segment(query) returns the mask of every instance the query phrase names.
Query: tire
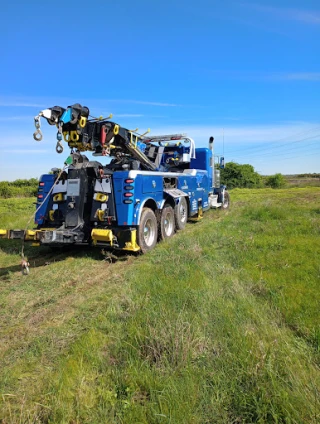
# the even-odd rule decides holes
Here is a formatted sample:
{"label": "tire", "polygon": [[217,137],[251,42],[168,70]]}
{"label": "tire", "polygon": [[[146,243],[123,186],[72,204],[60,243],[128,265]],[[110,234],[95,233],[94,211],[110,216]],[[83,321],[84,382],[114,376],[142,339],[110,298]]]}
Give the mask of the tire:
{"label": "tire", "polygon": [[160,223],[159,230],[159,238],[160,240],[164,240],[173,236],[175,232],[175,216],[173,208],[169,205],[165,205],[161,213]]}
{"label": "tire", "polygon": [[178,230],[183,230],[185,227],[187,222],[188,216],[188,209],[187,202],[185,197],[181,197],[179,202],[175,207],[174,211],[176,228]]}
{"label": "tire", "polygon": [[230,197],[228,192],[226,190],[224,193],[224,200],[221,207],[223,209],[228,209],[230,205]]}
{"label": "tire", "polygon": [[142,253],[146,253],[154,248],[157,242],[158,228],[157,221],[154,212],[149,208],[143,208],[138,229],[137,236],[137,241]]}

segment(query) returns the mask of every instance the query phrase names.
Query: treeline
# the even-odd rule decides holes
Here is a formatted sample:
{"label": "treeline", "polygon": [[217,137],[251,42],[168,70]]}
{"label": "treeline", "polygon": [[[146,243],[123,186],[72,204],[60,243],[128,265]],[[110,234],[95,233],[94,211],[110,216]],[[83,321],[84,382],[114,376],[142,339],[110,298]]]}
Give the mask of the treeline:
{"label": "treeline", "polygon": [[281,188],[286,186],[286,178],[280,173],[275,174],[270,176],[262,176],[254,170],[254,168],[252,165],[246,164],[241,165],[234,162],[228,162],[223,170],[221,170],[221,183],[225,185],[230,189],[235,188],[261,188],[266,187],[277,188]]}
{"label": "treeline", "polygon": [[300,178],[320,178],[320,174],[318,173],[305,173],[303,174],[298,174],[297,177]]}
{"label": "treeline", "polygon": [[0,181],[0,198],[26,197],[31,197],[37,195],[38,186],[39,182],[35,177],[30,179],[18,179],[12,182],[4,181]]}

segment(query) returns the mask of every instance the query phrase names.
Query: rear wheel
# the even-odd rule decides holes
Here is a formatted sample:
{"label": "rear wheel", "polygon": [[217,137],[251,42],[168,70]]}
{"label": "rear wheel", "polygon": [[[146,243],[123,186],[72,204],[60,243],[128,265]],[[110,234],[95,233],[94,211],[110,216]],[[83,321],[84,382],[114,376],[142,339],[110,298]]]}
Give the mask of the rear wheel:
{"label": "rear wheel", "polygon": [[175,232],[175,217],[173,209],[170,205],[168,205],[163,208],[161,215],[159,233],[159,238],[162,240],[169,238],[173,236]]}
{"label": "rear wheel", "polygon": [[154,212],[148,208],[144,208],[142,211],[140,222],[138,229],[138,244],[140,248],[142,253],[146,253],[148,251],[152,250],[155,246],[157,242],[157,221]]}
{"label": "rear wheel", "polygon": [[187,222],[188,214],[188,209],[187,202],[185,197],[181,197],[179,202],[175,207],[174,213],[175,217],[175,222],[177,230],[181,230],[185,228]]}

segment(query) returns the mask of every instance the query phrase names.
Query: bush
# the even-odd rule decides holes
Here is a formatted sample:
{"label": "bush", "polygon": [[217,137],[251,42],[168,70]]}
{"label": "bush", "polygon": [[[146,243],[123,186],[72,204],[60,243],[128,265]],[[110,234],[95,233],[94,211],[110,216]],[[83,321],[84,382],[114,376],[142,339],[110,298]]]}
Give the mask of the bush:
{"label": "bush", "polygon": [[280,173],[278,173],[271,176],[267,177],[265,181],[265,185],[268,187],[275,188],[282,188],[286,186],[286,180],[284,176]]}
{"label": "bush", "polygon": [[262,177],[255,171],[253,166],[248,164],[241,165],[234,162],[228,162],[223,170],[221,170],[221,183],[226,185],[229,188],[261,188],[263,185],[262,181]]}
{"label": "bush", "polygon": [[37,195],[38,185],[38,179],[33,178],[29,180],[18,179],[12,182],[4,181],[0,181],[0,198],[26,197],[31,197]]}

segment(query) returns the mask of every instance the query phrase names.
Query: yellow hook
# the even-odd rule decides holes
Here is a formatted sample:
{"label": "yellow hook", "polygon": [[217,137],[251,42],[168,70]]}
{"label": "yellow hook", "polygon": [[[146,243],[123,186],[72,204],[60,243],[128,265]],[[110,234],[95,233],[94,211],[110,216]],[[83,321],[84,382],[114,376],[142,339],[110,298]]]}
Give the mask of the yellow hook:
{"label": "yellow hook", "polygon": [[83,128],[84,128],[87,122],[87,118],[86,117],[82,117],[81,115],[79,122],[80,127]]}
{"label": "yellow hook", "polygon": [[78,131],[71,131],[70,133],[70,137],[71,141],[74,141],[75,142],[79,140],[79,136],[77,132]]}
{"label": "yellow hook", "polygon": [[63,132],[63,135],[64,141],[68,143],[70,140],[70,133],[68,132]]}

